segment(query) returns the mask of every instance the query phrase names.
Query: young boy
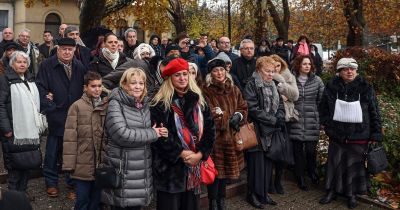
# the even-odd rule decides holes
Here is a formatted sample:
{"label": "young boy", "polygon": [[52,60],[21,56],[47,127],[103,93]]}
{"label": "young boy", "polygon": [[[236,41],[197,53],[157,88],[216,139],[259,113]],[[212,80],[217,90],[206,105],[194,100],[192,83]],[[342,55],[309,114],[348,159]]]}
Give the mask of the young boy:
{"label": "young boy", "polygon": [[84,93],[80,99],[72,104],[68,112],[65,128],[63,147],[63,170],[70,172],[72,178],[75,184],[76,196],[75,210],[85,210],[98,209],[101,196],[101,190],[96,187],[94,173],[100,153],[100,146],[104,137],[103,132],[103,127],[108,104],[106,98],[101,98],[102,88],[102,80],[100,74],[93,72],[88,72],[84,78]]}

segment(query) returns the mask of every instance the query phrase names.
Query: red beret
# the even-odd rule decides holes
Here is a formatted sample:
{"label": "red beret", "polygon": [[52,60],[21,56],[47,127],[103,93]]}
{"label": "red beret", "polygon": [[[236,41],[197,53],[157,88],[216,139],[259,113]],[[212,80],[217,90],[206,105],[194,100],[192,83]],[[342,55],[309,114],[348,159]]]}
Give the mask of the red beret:
{"label": "red beret", "polygon": [[189,66],[187,61],[181,58],[176,58],[169,62],[165,68],[164,69],[162,73],[162,77],[164,78],[168,76],[170,76],[175,73],[184,70],[189,70]]}

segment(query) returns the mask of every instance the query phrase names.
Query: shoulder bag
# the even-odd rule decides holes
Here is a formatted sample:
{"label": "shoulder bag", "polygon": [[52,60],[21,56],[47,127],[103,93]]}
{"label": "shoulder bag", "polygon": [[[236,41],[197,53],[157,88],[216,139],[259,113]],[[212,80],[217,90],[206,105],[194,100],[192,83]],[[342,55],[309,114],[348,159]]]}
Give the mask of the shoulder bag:
{"label": "shoulder bag", "polygon": [[383,147],[381,146],[379,146],[375,148],[371,148],[371,146],[369,146],[368,153],[366,154],[367,164],[367,168],[368,172],[372,174],[376,174],[381,172],[385,170],[388,166],[388,161]]}
{"label": "shoulder bag", "polygon": [[252,123],[247,123],[241,126],[239,132],[233,131],[233,137],[235,145],[235,149],[238,151],[241,151],[249,149],[255,147],[258,143],[256,134],[254,128],[254,124]]}

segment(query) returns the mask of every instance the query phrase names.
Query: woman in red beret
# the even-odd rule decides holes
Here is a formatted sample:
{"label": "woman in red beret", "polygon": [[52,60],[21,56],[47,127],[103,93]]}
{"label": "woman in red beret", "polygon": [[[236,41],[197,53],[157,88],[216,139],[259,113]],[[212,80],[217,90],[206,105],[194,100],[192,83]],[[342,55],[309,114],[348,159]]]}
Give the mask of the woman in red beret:
{"label": "woman in red beret", "polygon": [[157,210],[162,210],[166,209],[171,210],[187,209],[194,210],[200,209],[199,205],[201,189],[200,185],[201,181],[200,167],[201,163],[207,159],[212,149],[215,138],[215,128],[210,109],[206,103],[200,89],[193,78],[189,76],[189,63],[180,57],[171,61],[164,69],[162,73],[164,81],[158,92],[154,97],[152,102],[151,113],[152,124],[156,124],[156,126],[165,126],[169,132],[168,137],[161,137],[151,145],[153,153],[153,164],[154,184],[157,191]]}

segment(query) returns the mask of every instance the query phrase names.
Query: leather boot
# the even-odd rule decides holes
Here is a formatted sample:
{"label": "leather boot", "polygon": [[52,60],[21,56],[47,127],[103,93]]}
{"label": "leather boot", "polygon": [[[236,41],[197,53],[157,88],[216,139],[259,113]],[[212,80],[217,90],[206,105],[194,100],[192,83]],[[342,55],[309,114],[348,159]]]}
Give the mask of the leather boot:
{"label": "leather boot", "polygon": [[209,210],[218,210],[217,200],[215,199],[209,199]]}
{"label": "leather boot", "polygon": [[225,198],[220,198],[216,200],[218,201],[217,202],[218,210],[225,210]]}
{"label": "leather boot", "polygon": [[272,199],[268,194],[266,197],[266,204],[272,205],[276,205],[278,204],[274,201]]}
{"label": "leather boot", "polygon": [[304,191],[308,191],[309,189],[305,182],[305,180],[303,176],[301,176],[297,178],[297,184],[300,189]]}
{"label": "leather boot", "polygon": [[247,202],[253,206],[254,207],[258,209],[264,209],[264,207],[257,198],[255,194],[253,193],[249,193],[251,194],[248,194],[247,198]]}
{"label": "leather boot", "polygon": [[357,207],[358,203],[357,202],[356,197],[357,196],[353,195],[349,197],[348,200],[348,207],[349,209],[353,209]]}
{"label": "leather boot", "polygon": [[327,204],[331,202],[331,201],[336,199],[336,196],[334,190],[330,189],[332,190],[327,191],[326,195],[322,198],[320,199],[319,203],[322,204]]}
{"label": "leather boot", "polygon": [[273,181],[272,176],[269,184],[268,193],[271,194],[275,194],[276,192],[275,186]]}
{"label": "leather boot", "polygon": [[276,193],[280,194],[284,194],[284,190],[282,185],[281,180],[283,172],[283,170],[276,170],[274,185]]}

